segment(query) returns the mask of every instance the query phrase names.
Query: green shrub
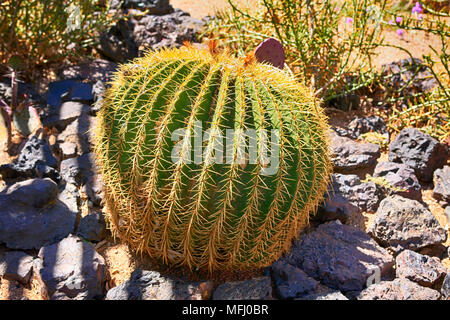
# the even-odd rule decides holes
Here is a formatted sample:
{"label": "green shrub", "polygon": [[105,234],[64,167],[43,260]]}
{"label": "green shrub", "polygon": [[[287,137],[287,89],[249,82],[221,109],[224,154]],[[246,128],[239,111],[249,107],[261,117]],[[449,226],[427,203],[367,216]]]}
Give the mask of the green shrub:
{"label": "green shrub", "polygon": [[[96,1],[84,0],[8,0],[0,2],[0,64],[5,64],[12,55],[20,56],[25,63],[24,70],[31,70],[36,67],[60,61],[71,55],[79,55],[81,49],[93,44],[96,34],[110,23],[112,17],[108,16],[108,7],[98,5]],[[74,28],[70,27],[70,21],[74,22]]]}

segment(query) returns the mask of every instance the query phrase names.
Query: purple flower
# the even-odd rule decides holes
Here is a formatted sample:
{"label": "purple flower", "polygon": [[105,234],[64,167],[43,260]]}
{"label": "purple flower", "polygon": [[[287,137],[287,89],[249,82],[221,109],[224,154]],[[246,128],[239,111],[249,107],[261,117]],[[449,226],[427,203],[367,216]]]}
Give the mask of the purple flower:
{"label": "purple flower", "polygon": [[346,23],[349,24],[351,24],[353,22],[353,18],[349,17],[346,18]]}
{"label": "purple flower", "polygon": [[402,23],[403,19],[402,17],[397,17],[395,20],[397,24],[398,24]]}
{"label": "purple flower", "polygon": [[389,19],[389,23],[388,21],[389,25],[394,25],[394,21],[391,19],[390,21]]}
{"label": "purple flower", "polygon": [[415,6],[412,8],[412,12],[414,15],[414,13],[418,14],[423,12],[423,8],[419,2],[416,2]]}
{"label": "purple flower", "polygon": [[398,36],[403,36],[404,34],[404,30],[402,29],[398,29],[396,32]]}

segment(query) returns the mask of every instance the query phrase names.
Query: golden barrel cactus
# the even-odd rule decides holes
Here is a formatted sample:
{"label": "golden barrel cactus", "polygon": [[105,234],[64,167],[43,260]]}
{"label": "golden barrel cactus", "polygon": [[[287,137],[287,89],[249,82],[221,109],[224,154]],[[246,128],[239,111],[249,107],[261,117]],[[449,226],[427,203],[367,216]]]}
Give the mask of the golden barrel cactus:
{"label": "golden barrel cactus", "polygon": [[105,188],[105,202],[108,220],[112,232],[137,252],[144,253],[164,263],[211,271],[220,270],[260,268],[271,264],[289,249],[292,241],[308,223],[309,215],[322,199],[330,174],[326,118],[309,89],[298,83],[287,73],[268,64],[259,63],[250,56],[246,58],[234,58],[226,53],[212,53],[208,50],[188,46],[178,49],[169,49],[153,52],[120,67],[104,97],[99,115],[95,151]]}

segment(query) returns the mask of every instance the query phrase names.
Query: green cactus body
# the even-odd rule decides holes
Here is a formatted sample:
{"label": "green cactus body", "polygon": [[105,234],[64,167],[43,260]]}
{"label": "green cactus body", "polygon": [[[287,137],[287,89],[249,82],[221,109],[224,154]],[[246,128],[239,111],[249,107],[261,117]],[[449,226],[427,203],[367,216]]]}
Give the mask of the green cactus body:
{"label": "green cactus body", "polygon": [[[225,53],[214,55],[207,50],[184,48],[158,51],[121,66],[103,100],[98,123],[95,152],[104,183],[106,211],[111,230],[135,250],[167,263],[208,270],[245,269],[267,266],[289,249],[292,241],[308,223],[309,213],[316,208],[324,193],[330,172],[326,118],[309,90],[298,83],[284,72],[269,65],[230,57]],[[261,161],[234,161],[245,153],[248,160],[250,143],[257,143],[257,159],[263,151],[264,131],[278,148],[269,150],[278,160],[277,170],[272,174],[262,174],[269,165]],[[220,140],[224,145],[224,162],[215,161]],[[191,134],[174,140],[173,133],[182,127]],[[221,141],[219,132],[224,136],[228,129],[234,129],[234,134]],[[202,133],[209,129],[209,135],[198,136],[200,123]],[[186,161],[195,158],[195,154],[203,155],[200,161]],[[269,135],[272,130],[276,130],[278,139]],[[173,162],[173,149],[180,158]],[[255,135],[244,135],[252,128]]]}

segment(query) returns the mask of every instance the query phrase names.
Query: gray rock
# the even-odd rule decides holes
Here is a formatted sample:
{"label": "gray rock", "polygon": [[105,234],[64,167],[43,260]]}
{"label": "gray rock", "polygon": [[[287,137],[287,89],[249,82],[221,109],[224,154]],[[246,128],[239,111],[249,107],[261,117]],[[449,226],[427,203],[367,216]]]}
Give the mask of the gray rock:
{"label": "gray rock", "polygon": [[406,278],[417,283],[422,286],[427,287],[434,287],[435,285],[440,286],[446,274],[446,268],[441,263],[439,259],[435,257],[431,257],[414,252],[410,250],[405,250],[396,257],[396,273],[398,278]]}
{"label": "gray rock", "polygon": [[164,276],[155,271],[144,271],[140,269],[136,269],[132,274],[129,280],[118,286],[111,289],[107,292],[106,300],[202,300],[207,293],[205,289],[210,287],[210,284],[203,282],[192,282],[186,281],[172,277]]}
{"label": "gray rock", "polygon": [[423,287],[405,278],[398,278],[392,281],[384,281],[370,286],[361,292],[357,299],[362,300],[437,300],[441,297],[438,291],[428,288]]}
{"label": "gray rock", "polygon": [[450,205],[450,167],[445,165],[442,169],[438,169],[434,172],[434,176],[433,181],[434,182],[433,197],[445,204]]}
{"label": "gray rock", "polygon": [[383,178],[388,185],[384,189],[388,195],[392,195],[396,194],[406,198],[422,201],[421,186],[414,172],[414,169],[405,164],[392,162],[379,162],[375,168],[373,176],[376,177]]}
{"label": "gray rock", "polygon": [[75,145],[75,151],[78,156],[91,152],[91,145],[93,145],[93,136],[92,129],[95,125],[97,120],[95,117],[90,116],[85,113],[68,125],[65,130],[58,135],[57,139],[58,143],[63,144],[71,143]]}
{"label": "gray rock", "polygon": [[189,14],[178,9],[171,13],[163,15],[146,15],[138,19],[130,19],[126,22],[121,20],[100,36],[100,45],[99,50],[105,55],[115,61],[123,63],[132,59],[140,55],[146,50],[151,50],[160,49],[166,47],[180,47],[186,41],[193,42],[197,42],[196,35],[199,30],[203,27],[204,23],[200,20],[192,18]]}
{"label": "gray rock", "polygon": [[89,178],[93,175],[96,169],[95,160],[95,156],[91,152],[75,158],[68,159],[61,162],[61,173],[64,180],[69,183],[79,186],[81,186],[87,183]]}
{"label": "gray rock", "polygon": [[271,271],[272,279],[274,279],[275,285],[275,291],[279,298],[284,299],[293,299],[301,296],[302,295],[314,293],[319,283],[315,280],[309,277],[305,272],[300,269],[289,264],[283,260],[279,260],[271,266]]}
{"label": "gray rock", "polygon": [[217,287],[213,294],[213,300],[257,300],[272,299],[272,294],[271,277],[258,277],[250,280],[230,282],[223,283]]}
{"label": "gray rock", "polygon": [[4,179],[23,178],[33,178],[37,177],[42,178],[47,177],[52,179],[58,183],[60,179],[60,176],[57,170],[58,162],[51,152],[50,147],[47,141],[40,139],[36,136],[32,136],[25,144],[16,160],[10,164],[5,164],[0,166],[0,174]]}
{"label": "gray rock", "polygon": [[445,146],[437,141],[437,140],[415,128],[408,128],[403,130],[398,134],[393,142],[389,146],[389,161],[403,163],[413,168],[418,179],[427,182],[432,181],[434,170],[441,167],[446,163],[448,156]]}
{"label": "gray rock", "polygon": [[77,144],[72,142],[64,142],[59,144],[61,155],[62,160],[64,160],[75,157],[78,155],[78,151]]}
{"label": "gray rock", "polygon": [[33,266],[33,257],[23,252],[17,251],[10,251],[6,252],[2,258],[0,258],[0,276],[4,277],[5,279],[17,281],[25,285],[28,284],[32,274]]}
{"label": "gray rock", "polygon": [[304,296],[296,300],[349,300],[348,298],[339,291],[334,291],[330,293],[317,294],[313,294]]}
{"label": "gray rock", "polygon": [[376,132],[381,134],[389,138],[389,136],[386,125],[384,121],[381,117],[372,115],[368,117],[357,117],[350,122],[346,128],[335,128],[336,133],[341,136],[345,136],[352,139],[356,139],[360,137],[360,135],[370,132]]}
{"label": "gray rock", "polygon": [[76,158],[72,158],[62,161],[61,166],[61,171],[63,179],[69,184],[81,187],[81,191],[85,193],[93,204],[100,206],[103,198],[103,183],[101,177],[97,173],[98,169],[95,162],[95,157],[92,153],[88,153]]}
{"label": "gray rock", "polygon": [[442,296],[449,300],[450,296],[450,273],[447,273],[447,274],[444,280],[442,285],[441,292]]}
{"label": "gray rock", "polygon": [[335,134],[331,134],[331,144],[332,160],[335,172],[342,173],[357,173],[371,171],[376,164],[377,160],[381,155],[379,146],[375,144],[357,142],[345,137],[341,137]]}
{"label": "gray rock", "polygon": [[418,201],[409,199],[395,195],[387,198],[382,201],[377,211],[374,219],[368,229],[368,231],[382,246],[389,247],[398,252],[405,249],[416,250],[429,246],[436,245],[445,242],[447,237],[446,231],[442,228],[437,220],[429,210]]}
{"label": "gray rock", "polygon": [[63,203],[57,199],[56,184],[51,180],[47,178],[45,179],[33,179],[18,183],[0,192],[0,242],[5,243],[7,247],[14,249],[38,249],[45,245],[56,242],[65,237],[74,230],[77,212],[72,211]]}
{"label": "gray rock", "polygon": [[63,204],[67,206],[67,208],[73,212],[78,213],[80,208],[81,198],[79,190],[77,186],[73,184],[69,183],[66,183],[63,187],[62,186],[58,195],[58,200],[62,202]]}
{"label": "gray rock", "polygon": [[286,256],[286,260],[291,264],[298,267],[304,271],[311,277],[319,281],[330,288],[337,289],[343,292],[356,291],[361,291],[366,285],[369,279],[378,271],[381,277],[389,275],[394,264],[394,259],[386,250],[382,248],[364,232],[356,228],[341,224],[338,220],[320,225],[316,230],[303,235],[294,244],[291,250]]}
{"label": "gray rock", "polygon": [[48,294],[51,299],[71,299],[82,300],[98,298],[103,295],[106,270],[106,266],[103,257],[96,252],[93,245],[75,236],[71,235],[55,244],[41,248],[38,255],[40,259],[40,263],[36,263],[37,271],[38,276],[41,282],[45,284]]}
{"label": "gray rock", "polygon": [[89,105],[78,102],[73,101],[69,101],[63,103],[58,106],[51,106],[42,119],[42,123],[47,127],[55,127],[59,130],[63,130],[71,123],[83,115],[87,114],[91,111],[91,107]]}
{"label": "gray rock", "polygon": [[89,199],[94,205],[101,206],[104,194],[104,187],[103,182],[100,175],[94,172],[93,174],[88,177],[87,182],[87,183],[83,185],[81,190],[87,195]]}
{"label": "gray rock", "polygon": [[343,223],[350,224],[357,220],[357,216],[361,213],[358,207],[353,204],[347,199],[339,193],[334,192],[330,192],[325,194],[324,198],[324,202],[320,205],[316,213],[313,217],[314,220],[319,220],[323,222],[330,221],[338,219]]}
{"label": "gray rock", "polygon": [[89,214],[84,217],[80,219],[77,235],[89,241],[98,242],[104,239],[106,235],[106,225],[104,217],[101,211],[97,211]]}
{"label": "gray rock", "polygon": [[132,22],[121,19],[116,24],[112,26],[105,32],[100,35],[100,41],[98,49],[102,53],[107,57],[118,63],[124,63],[137,57],[138,57],[138,49],[134,40],[132,36],[134,27]]}
{"label": "gray rock", "polygon": [[359,208],[359,210],[369,212],[374,212],[378,209],[379,204],[383,197],[382,193],[375,183],[369,182],[362,183],[357,175],[332,174],[332,189],[335,193],[339,193],[351,203]]}

